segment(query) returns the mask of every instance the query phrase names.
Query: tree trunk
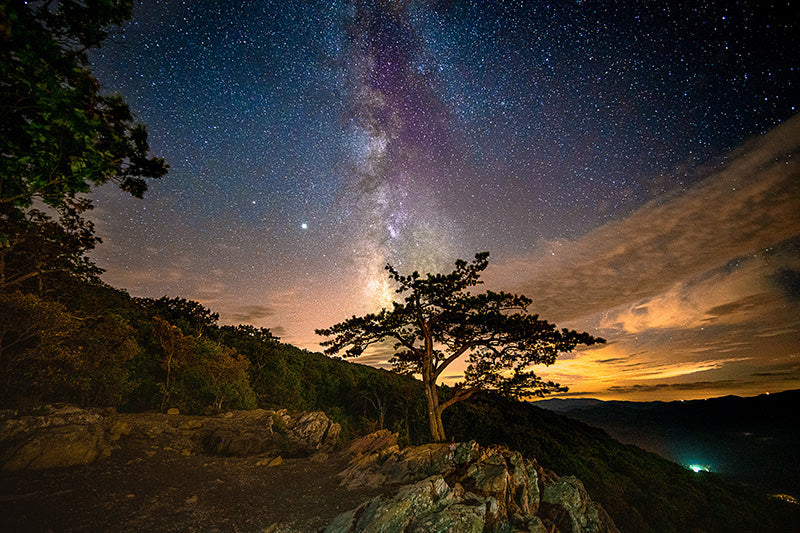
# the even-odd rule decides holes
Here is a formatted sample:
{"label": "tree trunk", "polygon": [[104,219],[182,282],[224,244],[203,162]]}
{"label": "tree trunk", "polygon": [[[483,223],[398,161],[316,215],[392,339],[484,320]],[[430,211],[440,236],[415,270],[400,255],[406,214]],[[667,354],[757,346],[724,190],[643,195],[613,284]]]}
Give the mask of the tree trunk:
{"label": "tree trunk", "polygon": [[444,442],[446,438],[441,418],[441,411],[439,407],[438,394],[435,383],[431,380],[425,380],[424,384],[428,414],[431,438],[433,442]]}
{"label": "tree trunk", "polygon": [[446,438],[441,418],[441,412],[439,406],[438,391],[436,387],[436,376],[434,372],[433,356],[434,352],[433,339],[426,321],[420,315],[419,322],[425,340],[424,353],[422,359],[422,375],[426,398],[431,438],[433,442],[444,442]]}
{"label": "tree trunk", "polygon": [[446,436],[442,419],[442,413],[444,409],[439,406],[437,401],[436,419],[438,425],[441,438],[440,442],[446,442]]}

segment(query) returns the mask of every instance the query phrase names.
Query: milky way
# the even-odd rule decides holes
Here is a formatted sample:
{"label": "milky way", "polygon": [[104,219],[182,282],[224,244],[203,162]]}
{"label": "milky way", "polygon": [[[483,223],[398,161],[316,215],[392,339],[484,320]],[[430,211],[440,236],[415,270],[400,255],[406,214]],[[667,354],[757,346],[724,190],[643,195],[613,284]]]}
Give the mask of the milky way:
{"label": "milky way", "polygon": [[286,341],[316,351],[315,329],[387,304],[393,294],[382,267],[388,262],[403,270],[439,271],[479,251],[491,251],[487,286],[524,292],[544,317],[609,338],[608,346],[575,354],[543,372],[571,386],[573,393],[612,397],[681,397],[787,388],[800,383],[798,300],[800,245],[796,123],[800,40],[792,3],[654,2],[301,1],[145,2],[136,7],[133,18],[91,60],[104,88],[120,91],[149,130],[152,149],[171,164],[170,176],[153,184],[144,202],[130,199],[110,187],[95,192],[97,228],[104,242],[95,255],[109,283],[141,296],[180,296],[197,300],[220,312],[223,322],[267,326]]}
{"label": "milky way", "polygon": [[432,88],[431,76],[414,67],[422,50],[415,28],[410,24],[404,11],[387,9],[364,3],[356,7],[349,33],[347,74],[352,124],[353,147],[350,192],[357,200],[353,207],[356,229],[353,245],[366,299],[386,307],[394,296],[382,267],[388,263],[408,270],[436,271],[446,267],[453,257],[451,242],[455,238],[453,224],[443,219],[436,190],[447,164],[441,158],[440,144],[447,138],[445,109]]}

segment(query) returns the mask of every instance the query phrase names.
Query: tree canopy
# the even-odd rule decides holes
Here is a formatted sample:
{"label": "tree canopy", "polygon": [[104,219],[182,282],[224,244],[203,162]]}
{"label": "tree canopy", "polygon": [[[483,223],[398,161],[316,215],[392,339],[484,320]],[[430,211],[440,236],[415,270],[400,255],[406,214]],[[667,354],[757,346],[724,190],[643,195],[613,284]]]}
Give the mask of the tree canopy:
{"label": "tree canopy", "polygon": [[[44,276],[75,275],[84,279],[95,278],[101,271],[84,256],[101,240],[94,235],[94,226],[82,216],[93,207],[90,200],[81,194],[110,181],[136,197],[142,197],[148,186],[147,179],[163,177],[168,167],[163,159],[150,156],[146,127],[136,121],[122,96],[101,94],[100,85],[89,68],[88,51],[101,45],[112,26],[121,24],[132,15],[133,0],[98,0],[22,1],[0,0],[0,291],[20,290],[34,283],[42,293]],[[57,210],[57,217],[34,207],[43,206]]]}
{"label": "tree canopy", "polygon": [[36,198],[49,206],[59,209],[76,194],[88,192],[92,187],[112,181],[136,197],[141,197],[147,188],[147,178],[158,178],[166,173],[167,166],[163,159],[149,156],[146,128],[135,121],[128,106],[120,95],[100,95],[100,85],[89,68],[87,52],[101,44],[111,27],[131,17],[133,0],[72,0],[27,2],[2,0],[0,4],[0,155],[0,207],[29,208]]}
{"label": "tree canopy", "polygon": [[[441,417],[442,411],[454,403],[467,399],[478,390],[494,390],[511,397],[538,395],[567,390],[556,383],[543,380],[529,369],[535,364],[553,364],[559,354],[571,351],[580,344],[589,345],[606,341],[587,334],[558,327],[526,311],[533,301],[522,295],[489,291],[473,295],[468,289],[482,283],[480,274],[488,265],[489,252],[477,253],[472,263],[457,259],[452,273],[419,275],[416,271],[409,275],[402,275],[391,265],[386,266],[389,276],[397,285],[396,293],[403,296],[402,302],[393,301],[392,308],[359,317],[355,316],[330,328],[317,330],[317,334],[331,338],[323,342],[326,354],[333,355],[343,352],[344,357],[360,356],[368,346],[388,340],[394,341],[395,356],[389,361],[397,373],[421,375],[424,384],[432,439],[440,442],[446,438]],[[446,368],[464,355],[468,359],[462,382],[457,383],[451,397],[440,404],[436,383]]]}

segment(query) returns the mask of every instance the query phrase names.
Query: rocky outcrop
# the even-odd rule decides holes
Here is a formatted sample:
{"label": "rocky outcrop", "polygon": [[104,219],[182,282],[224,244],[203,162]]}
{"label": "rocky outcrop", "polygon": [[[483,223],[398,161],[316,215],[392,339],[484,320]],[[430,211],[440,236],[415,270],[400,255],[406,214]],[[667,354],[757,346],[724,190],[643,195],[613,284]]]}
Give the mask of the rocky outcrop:
{"label": "rocky outcrop", "polygon": [[341,426],[333,422],[321,411],[302,413],[296,416],[291,416],[286,420],[287,434],[290,441],[302,452],[309,454],[331,448],[338,442],[341,432]]}
{"label": "rocky outcrop", "polygon": [[398,435],[386,429],[381,430],[371,433],[351,442],[348,448],[348,453],[353,456],[359,455],[363,456],[382,451],[398,449],[397,447]]}
{"label": "rocky outcrop", "polygon": [[565,532],[617,532],[613,522],[601,506],[591,500],[579,480],[573,477],[560,478],[518,453],[499,446],[481,447],[474,442],[433,444],[399,449],[394,438],[386,432],[366,436],[354,442],[349,449],[353,456],[347,468],[340,474],[342,486],[351,489],[392,484],[399,487],[392,496],[380,496],[338,516],[325,531],[330,533],[379,531],[408,532],[415,531],[458,531],[469,532],[492,531]]}
{"label": "rocky outcrop", "polygon": [[607,524],[612,522],[606,511],[598,504],[592,501],[580,480],[573,476],[566,476],[545,487],[542,497],[540,516],[548,519],[557,526],[560,531],[578,531],[586,533],[597,533],[608,531]]}
{"label": "rocky outcrop", "polygon": [[419,482],[401,487],[393,498],[377,497],[352,510],[341,514],[325,529],[325,533],[334,533],[356,531],[405,531],[407,526],[419,516],[423,516],[449,502],[452,491],[441,476],[433,476]]}
{"label": "rocky outcrop", "polygon": [[226,413],[223,417],[225,423],[221,424],[209,423],[208,419],[204,423],[204,429],[200,432],[204,450],[214,455],[233,456],[251,456],[278,450],[280,446],[273,427],[276,418],[280,416],[271,411],[259,409],[247,412]]}
{"label": "rocky outcrop", "polygon": [[86,410],[67,405],[47,406],[35,414],[24,415],[8,410],[0,412],[0,469],[8,471],[27,469],[40,469],[87,464],[110,453],[115,443],[126,434],[132,438],[147,439],[154,447],[178,452],[184,455],[203,453],[232,456],[248,456],[266,454],[289,456],[304,456],[331,450],[338,442],[341,428],[321,412],[290,414],[286,411],[261,410],[230,412],[217,416],[207,417],[152,413],[129,414],[117,413],[113,410]]}
{"label": "rocky outcrop", "polygon": [[[347,467],[338,474],[341,490],[372,488],[377,496],[336,517],[325,530],[330,533],[371,532],[479,532],[612,533],[618,531],[604,509],[591,499],[580,480],[572,476],[560,477],[520,454],[500,446],[479,446],[476,442],[442,443],[400,448],[396,434],[383,430],[353,441],[345,452],[350,459]],[[341,428],[320,412],[291,414],[286,411],[258,410],[227,413],[210,417],[152,413],[126,414],[108,410],[84,410],[73,406],[61,405],[47,407],[32,415],[0,410],[0,469],[8,471],[72,466],[89,463],[109,454],[124,439],[149,455],[169,451],[185,455],[208,454],[231,456],[261,455],[251,466],[264,472],[282,465],[284,457],[313,455],[311,462],[328,462],[328,453],[338,441]],[[280,531],[291,531],[290,524]]]}
{"label": "rocky outcrop", "polygon": [[219,455],[247,456],[273,452],[278,452],[291,456],[305,456],[321,451],[332,449],[338,442],[342,426],[333,422],[321,411],[289,414],[284,410],[277,411],[257,409],[250,411],[241,411],[221,415],[225,423],[207,422],[207,427],[203,432],[203,441],[206,451]]}
{"label": "rocky outcrop", "polygon": [[111,449],[108,444],[101,422],[103,416],[71,406],[52,406],[44,409],[38,415],[16,416],[16,412],[4,411],[0,417],[0,467],[7,472],[25,469],[42,469],[86,464],[109,454]]}

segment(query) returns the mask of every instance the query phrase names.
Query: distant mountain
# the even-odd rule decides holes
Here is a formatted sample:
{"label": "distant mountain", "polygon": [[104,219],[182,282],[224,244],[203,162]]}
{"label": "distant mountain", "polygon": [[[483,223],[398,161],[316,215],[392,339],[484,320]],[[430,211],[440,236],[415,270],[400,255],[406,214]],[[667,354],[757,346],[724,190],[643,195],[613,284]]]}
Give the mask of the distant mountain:
{"label": "distant mountain", "polygon": [[593,399],[551,399],[535,402],[535,405],[602,429],[621,442],[635,445],[688,467],[705,468],[733,479],[777,491],[786,491],[797,495],[800,491],[800,463],[797,459],[797,444],[800,440],[800,427],[797,416],[800,405],[800,389],[749,397],[728,396],[704,400],[657,402],[602,401]]}
{"label": "distant mountain", "polygon": [[606,403],[602,400],[581,398],[577,399],[551,398],[544,400],[540,400],[533,402],[536,406],[547,409],[554,412],[563,413],[575,410],[584,409]]}

